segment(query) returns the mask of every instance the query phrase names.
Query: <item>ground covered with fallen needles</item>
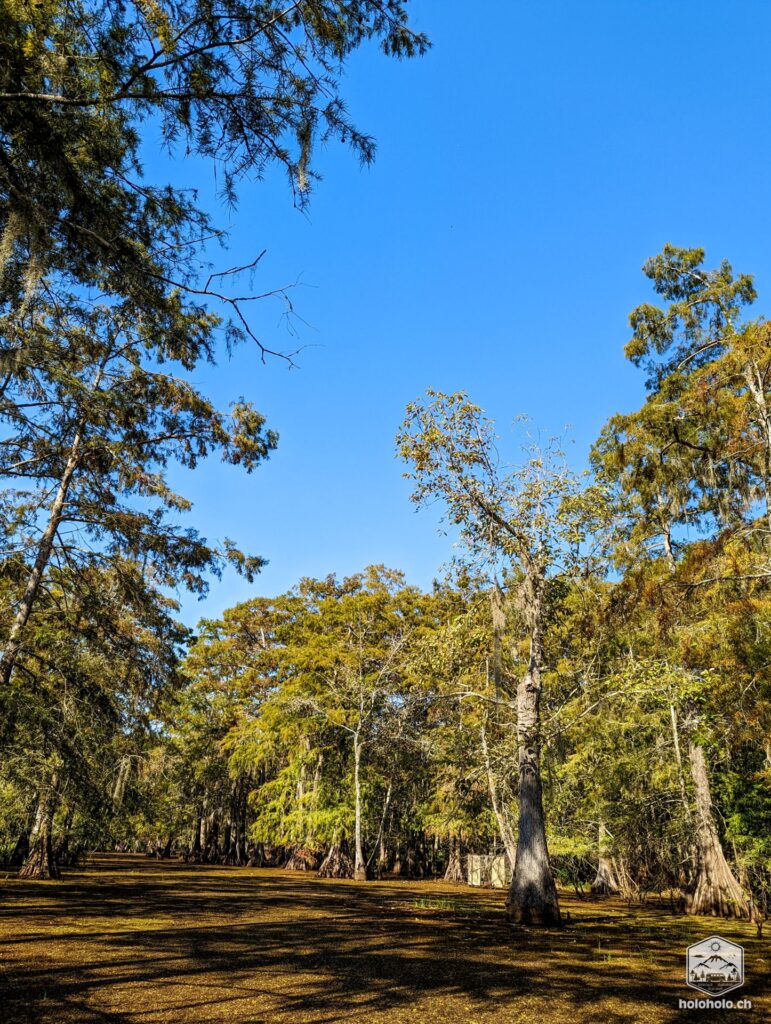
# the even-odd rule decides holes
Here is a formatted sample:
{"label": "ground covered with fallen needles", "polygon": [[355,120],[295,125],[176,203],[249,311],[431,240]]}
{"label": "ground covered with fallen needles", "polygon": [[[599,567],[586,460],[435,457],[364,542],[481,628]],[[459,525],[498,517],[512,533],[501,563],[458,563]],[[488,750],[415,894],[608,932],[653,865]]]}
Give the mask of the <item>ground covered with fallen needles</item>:
{"label": "ground covered with fallen needles", "polygon": [[[358,884],[281,871],[199,866],[119,855],[94,857],[84,868],[67,872],[62,882],[26,882],[10,877],[0,883],[0,1019],[8,1024],[289,1024],[370,1024],[487,1024],[571,1024],[582,1023],[771,1020],[771,950],[751,925],[675,916],[663,905],[629,906],[615,899],[561,897],[569,919],[560,931],[515,928],[505,922],[502,893],[431,882],[388,881]],[[679,1000],[700,997],[683,983],[685,947],[715,932],[745,945],[747,983],[727,998],[753,1000],[752,1011],[679,1010]]]}

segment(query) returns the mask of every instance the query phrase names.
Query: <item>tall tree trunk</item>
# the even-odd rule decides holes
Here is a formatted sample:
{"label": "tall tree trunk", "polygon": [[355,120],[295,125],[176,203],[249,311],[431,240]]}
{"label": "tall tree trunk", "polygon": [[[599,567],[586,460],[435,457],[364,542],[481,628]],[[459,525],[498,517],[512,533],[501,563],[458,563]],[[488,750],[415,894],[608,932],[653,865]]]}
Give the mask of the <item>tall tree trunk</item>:
{"label": "tall tree trunk", "polygon": [[[82,445],[87,419],[83,416],[78,421],[65,465],[49,514],[48,522],[39,542],[36,556],[16,615],[9,631],[0,661],[0,688],[7,688],[22,645],[24,633],[31,614],[52,553],[57,533],[62,521],[67,497],[72,480],[82,455]],[[109,353],[104,358],[96,373],[91,389],[92,394],[98,392],[109,357]],[[6,722],[6,733],[10,728],[10,724]]]}
{"label": "tall tree trunk", "polygon": [[354,776],[355,798],[355,845],[354,878],[361,881],[366,880],[366,866],[363,853],[362,836],[362,819],[360,769],[361,759],[361,744],[358,734],[354,734]]}
{"label": "tall tree trunk", "polygon": [[[70,865],[73,861],[70,855],[70,842],[71,830],[74,819],[75,809],[71,803],[67,809],[65,817],[61,827],[61,831],[57,841],[53,849],[53,859],[55,864],[60,865]],[[74,853],[77,854],[77,847]]]}
{"label": "tall tree trunk", "polygon": [[219,856],[220,843],[219,836],[220,831],[219,818],[219,808],[215,808],[212,812],[209,818],[209,826],[207,830],[206,848],[204,854],[204,858],[207,862],[214,863],[218,862]]}
{"label": "tall tree trunk", "polygon": [[301,846],[306,844],[307,837],[304,830],[305,808],[305,776],[306,772],[305,755],[309,747],[309,742],[306,736],[302,739],[303,759],[300,765],[296,790],[297,820],[295,831],[296,844]]}
{"label": "tall tree trunk", "polygon": [[678,778],[682,802],[684,807],[687,820],[690,824],[691,818],[691,809],[687,794],[679,734],[677,715],[674,704],[670,704],[670,715],[676,761],[678,772]]}
{"label": "tall tree trunk", "polygon": [[452,836],[450,840],[450,847],[448,863],[443,877],[443,881],[456,884],[465,882],[461,852],[461,846],[460,839],[456,836]]}
{"label": "tall tree trunk", "polygon": [[[319,753],[314,771],[310,804],[311,809],[314,814],[318,809],[321,779],[321,775],[323,764],[323,753]],[[307,837],[307,845],[317,845],[315,834]]]}
{"label": "tall tree trunk", "polygon": [[65,504],[70,484],[79,460],[84,426],[80,424],[77,429],[49,514],[48,522],[40,540],[34,562],[14,620],[9,631],[0,662],[0,687],[4,688],[8,686],[22,643],[24,632],[32,611],[37,595],[51,556],[57,531],[61,523]]}
{"label": "tall tree trunk", "polygon": [[695,743],[690,743],[689,754],[696,806],[695,827],[696,878],[693,888],[687,899],[686,907],[688,914],[749,918],[749,906],[745,895],[727,863],[720,841],[714,817],[707,766],[703,748]]}
{"label": "tall tree trunk", "polygon": [[390,804],[392,789],[392,782],[389,781],[386,794],[378,832],[372,847],[372,852],[365,866],[365,870],[369,869],[370,865],[376,854],[379,850],[379,860],[382,864],[384,860],[384,852],[383,838],[384,828]]}
{"label": "tall tree trunk", "polygon": [[385,836],[381,835],[378,847],[378,853],[376,867],[376,876],[378,879],[382,879],[388,867],[388,853]]}
{"label": "tall tree trunk", "polygon": [[190,857],[191,860],[197,863],[201,860],[202,847],[201,838],[201,834],[203,823],[203,808],[199,805],[197,811],[193,833],[193,839]]}
{"label": "tall tree trunk", "polygon": [[613,863],[617,868],[616,872],[619,882],[619,887],[622,897],[629,902],[640,899],[640,888],[630,874],[625,860],[623,856],[619,856],[617,862]]}
{"label": "tall tree trunk", "polygon": [[250,857],[248,849],[247,836],[247,786],[245,780],[242,776],[238,781],[233,792],[231,806],[231,854],[229,863],[240,865],[248,863]]}
{"label": "tall tree trunk", "polygon": [[620,888],[616,873],[615,865],[611,855],[609,836],[605,823],[601,821],[598,830],[598,866],[596,875],[591,887],[591,892],[598,895],[616,894]]}
{"label": "tall tree trunk", "polygon": [[555,883],[550,867],[545,829],[540,768],[540,709],[542,650],[542,613],[543,579],[532,581],[530,597],[531,640],[528,670],[518,684],[517,695],[519,763],[519,827],[515,866],[507,900],[507,916],[513,922],[533,925],[560,926],[562,922]]}
{"label": "tall tree trunk", "polygon": [[30,831],[25,827],[19,835],[16,843],[8,861],[9,866],[14,867],[20,867],[25,861],[29,853],[30,845]]}
{"label": "tall tree trunk", "polygon": [[502,691],[503,668],[501,644],[503,632],[506,626],[505,600],[503,592],[496,577],[490,592],[491,618],[493,629],[493,673],[496,698],[500,698]]}
{"label": "tall tree trunk", "polygon": [[506,815],[499,802],[495,777],[492,769],[484,726],[482,726],[480,732],[483,757],[488,781],[489,795],[501,838],[512,873],[516,864],[516,842]]}
{"label": "tall tree trunk", "polygon": [[19,878],[36,879],[58,879],[60,875],[53,853],[52,832],[53,821],[58,795],[58,778],[54,773],[40,794],[35,820],[31,836],[29,854],[25,863],[19,873]]}

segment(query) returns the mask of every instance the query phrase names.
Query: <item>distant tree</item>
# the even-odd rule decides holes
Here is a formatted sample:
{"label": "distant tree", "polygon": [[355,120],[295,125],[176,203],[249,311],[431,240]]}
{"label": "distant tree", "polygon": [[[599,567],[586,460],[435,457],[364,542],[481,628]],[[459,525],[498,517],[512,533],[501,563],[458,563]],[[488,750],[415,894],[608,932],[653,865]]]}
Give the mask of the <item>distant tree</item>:
{"label": "distant tree", "polygon": [[288,615],[282,602],[257,598],[227,610],[220,620],[203,620],[180,670],[186,684],[173,708],[170,720],[170,750],[180,788],[186,792],[195,815],[188,847],[192,860],[223,860],[230,864],[245,864],[252,858],[249,849],[250,799],[253,804],[265,775],[265,769],[242,742],[242,728],[261,708],[275,682],[276,631]]}
{"label": "distant tree", "polygon": [[359,577],[346,579],[341,593],[329,594],[327,583],[317,588],[310,580],[301,583],[300,594],[306,609],[297,617],[281,651],[282,685],[275,697],[285,714],[319,720],[327,729],[344,733],[350,742],[352,770],[354,878],[365,880],[367,863],[364,852],[364,757],[367,749],[387,740],[391,732],[389,720],[398,715],[407,697],[406,653],[420,614],[419,594],[406,586],[400,574],[372,567]]}
{"label": "distant tree", "polygon": [[450,850],[447,881],[466,881],[461,862],[461,850],[487,849],[492,844],[503,848],[513,870],[516,858],[516,830],[511,813],[516,797],[517,754],[516,735],[516,704],[510,683],[515,670],[506,643],[510,630],[505,622],[504,596],[497,585],[490,589],[462,571],[438,592],[439,622],[423,639],[423,658],[420,669],[430,708],[429,732],[433,745],[431,822],[433,829],[448,839]]}
{"label": "distant tree", "polygon": [[[218,622],[205,622],[183,668],[190,681],[185,692],[188,737],[201,736],[201,755],[188,742],[189,776],[202,778],[198,765],[211,760],[234,781],[247,778],[252,818],[249,833],[254,842],[284,849],[290,868],[316,866],[323,851],[332,860],[321,868],[335,874],[349,870],[363,880],[377,857],[382,860],[397,799],[400,814],[408,814],[410,778],[419,776],[422,758],[418,742],[420,716],[414,702],[415,671],[411,652],[429,618],[430,599],[405,585],[402,575],[376,566],[345,579],[302,580],[296,589],[269,602],[259,598],[231,610]],[[218,800],[210,782],[202,781],[199,798],[211,805]],[[207,723],[216,720],[217,737],[207,738]],[[221,732],[225,720],[217,710],[227,708],[231,725]]]}

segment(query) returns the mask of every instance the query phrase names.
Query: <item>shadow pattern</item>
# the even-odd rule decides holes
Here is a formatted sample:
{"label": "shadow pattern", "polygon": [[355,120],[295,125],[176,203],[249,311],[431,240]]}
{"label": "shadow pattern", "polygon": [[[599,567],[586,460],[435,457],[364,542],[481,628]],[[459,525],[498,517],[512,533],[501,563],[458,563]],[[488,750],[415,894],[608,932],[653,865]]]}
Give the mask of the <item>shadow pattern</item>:
{"label": "shadow pattern", "polygon": [[5,1024],[226,1024],[360,1024],[483,1024],[565,1024],[732,1020],[733,1013],[678,1010],[679,999],[700,998],[683,984],[685,946],[716,931],[745,945],[749,982],[731,998],[753,998],[755,1010],[741,1018],[759,1022],[767,1005],[761,986],[768,975],[768,954],[744,924],[675,917],[663,907],[629,908],[615,898],[561,898],[569,919],[562,930],[517,928],[505,922],[503,894],[429,882],[357,883],[273,870],[194,866],[108,854],[58,883],[4,881],[0,909],[0,1020]]}

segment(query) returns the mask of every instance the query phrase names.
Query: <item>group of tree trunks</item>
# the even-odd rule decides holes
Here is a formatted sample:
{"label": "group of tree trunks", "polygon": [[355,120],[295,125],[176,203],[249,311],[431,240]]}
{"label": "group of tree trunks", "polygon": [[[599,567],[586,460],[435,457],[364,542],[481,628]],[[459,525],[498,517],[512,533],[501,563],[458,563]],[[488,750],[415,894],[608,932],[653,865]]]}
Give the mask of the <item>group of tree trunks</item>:
{"label": "group of tree trunks", "polygon": [[[355,862],[345,840],[335,840],[326,851],[303,846],[271,847],[246,841],[246,800],[237,799],[232,809],[237,812],[221,825],[217,813],[207,815],[199,808],[190,844],[179,850],[172,835],[149,846],[145,853],[163,860],[177,855],[189,863],[212,863],[254,867],[279,867],[289,870],[316,872],[323,878],[356,878]],[[525,745],[520,786],[520,829],[507,906],[510,918],[521,923],[560,925],[556,888],[547,853],[539,775],[528,770],[528,705],[538,696],[529,673],[520,685],[521,735]],[[689,914],[745,918],[754,917],[752,906],[726,860],[716,824],[705,755],[698,743],[689,746],[689,760],[694,792],[694,871],[691,879],[682,878],[683,906]],[[28,830],[20,835],[11,857],[11,866],[20,866],[20,879],[59,879],[61,866],[75,861],[82,851],[70,849],[69,834],[73,812],[66,814],[55,840],[54,820],[60,796],[58,775],[54,772],[38,794],[35,814]],[[458,837],[450,838],[445,861],[435,862],[436,846],[417,837],[411,845],[395,848],[388,854],[381,836],[377,860],[366,862],[363,878],[388,876],[411,878],[437,877],[437,866],[443,865],[443,880],[462,884],[466,879],[462,842]],[[597,896],[619,893],[629,899],[640,895],[622,859],[614,857],[611,838],[603,821],[598,824],[597,869],[590,891]]]}

